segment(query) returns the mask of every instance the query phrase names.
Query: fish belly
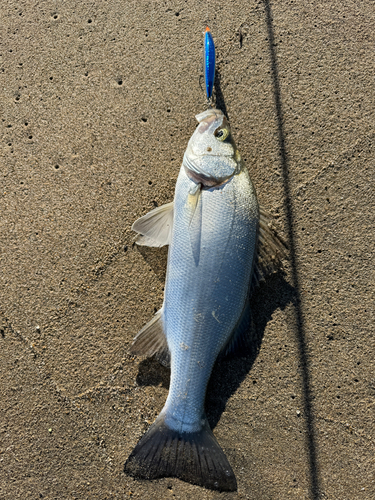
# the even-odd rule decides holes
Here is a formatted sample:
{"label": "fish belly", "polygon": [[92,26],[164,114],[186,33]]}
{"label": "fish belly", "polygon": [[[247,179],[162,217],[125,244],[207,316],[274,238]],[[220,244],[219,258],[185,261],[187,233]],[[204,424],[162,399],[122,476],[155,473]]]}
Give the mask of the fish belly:
{"label": "fish belly", "polygon": [[176,186],[172,238],[169,250],[163,317],[163,321],[168,344],[171,354],[171,380],[169,393],[163,412],[165,422],[170,428],[180,432],[196,432],[204,423],[204,402],[206,389],[213,365],[219,353],[227,343],[244,308],[249,287],[257,238],[259,211],[255,192],[247,172],[243,170],[222,186],[201,191],[198,204],[191,203],[191,190],[194,184],[187,176],[182,167]]}

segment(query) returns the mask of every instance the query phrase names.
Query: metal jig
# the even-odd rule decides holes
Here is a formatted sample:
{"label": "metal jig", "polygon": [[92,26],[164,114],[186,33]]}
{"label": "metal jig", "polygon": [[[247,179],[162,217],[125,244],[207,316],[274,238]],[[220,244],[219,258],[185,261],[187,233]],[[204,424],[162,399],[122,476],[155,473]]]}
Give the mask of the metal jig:
{"label": "metal jig", "polygon": [[215,47],[211,32],[208,26],[206,28],[204,42],[204,74],[206,93],[208,101],[210,102],[213,90],[214,81],[215,77]]}

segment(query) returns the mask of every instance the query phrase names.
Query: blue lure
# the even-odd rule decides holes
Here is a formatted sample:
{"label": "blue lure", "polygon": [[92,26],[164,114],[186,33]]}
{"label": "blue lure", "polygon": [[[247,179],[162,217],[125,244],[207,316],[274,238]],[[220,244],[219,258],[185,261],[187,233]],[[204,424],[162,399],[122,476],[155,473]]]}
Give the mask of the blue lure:
{"label": "blue lure", "polygon": [[208,100],[212,96],[215,74],[215,47],[214,43],[209,27],[206,27],[204,43],[204,73],[206,92]]}

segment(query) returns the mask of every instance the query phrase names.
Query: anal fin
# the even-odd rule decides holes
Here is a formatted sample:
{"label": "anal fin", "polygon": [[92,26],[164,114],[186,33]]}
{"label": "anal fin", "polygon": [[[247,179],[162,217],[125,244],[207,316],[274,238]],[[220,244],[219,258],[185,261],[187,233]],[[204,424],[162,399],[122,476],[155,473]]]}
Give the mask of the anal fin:
{"label": "anal fin", "polygon": [[131,354],[142,355],[150,357],[154,355],[159,362],[165,366],[170,366],[170,354],[166,338],[163,327],[162,314],[162,308],[155,315],[138,333],[134,339],[130,351]]}

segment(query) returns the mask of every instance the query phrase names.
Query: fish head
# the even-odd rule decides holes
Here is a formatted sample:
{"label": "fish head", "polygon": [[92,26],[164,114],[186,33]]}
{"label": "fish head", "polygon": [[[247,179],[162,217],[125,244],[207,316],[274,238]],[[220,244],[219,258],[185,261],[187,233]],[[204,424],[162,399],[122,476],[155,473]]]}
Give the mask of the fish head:
{"label": "fish head", "polygon": [[184,155],[184,164],[187,175],[194,181],[208,187],[221,185],[241,170],[241,158],[231,133],[230,125],[224,114],[219,109],[210,109],[195,116],[199,123],[190,140]]}

